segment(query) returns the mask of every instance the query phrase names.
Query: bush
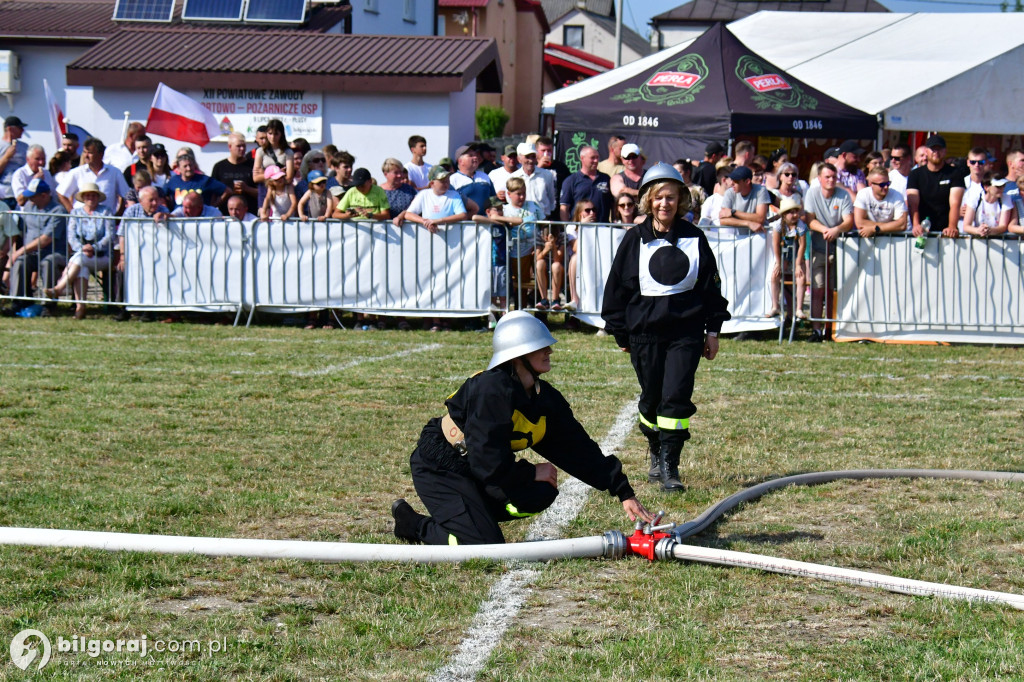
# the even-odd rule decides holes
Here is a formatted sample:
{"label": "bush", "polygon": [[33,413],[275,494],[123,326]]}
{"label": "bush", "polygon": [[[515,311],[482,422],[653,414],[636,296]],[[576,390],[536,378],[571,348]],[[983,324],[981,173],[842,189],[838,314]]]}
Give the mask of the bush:
{"label": "bush", "polygon": [[504,129],[511,116],[501,107],[494,107],[485,105],[478,108],[476,112],[476,123],[480,138],[485,140],[499,137],[503,135]]}

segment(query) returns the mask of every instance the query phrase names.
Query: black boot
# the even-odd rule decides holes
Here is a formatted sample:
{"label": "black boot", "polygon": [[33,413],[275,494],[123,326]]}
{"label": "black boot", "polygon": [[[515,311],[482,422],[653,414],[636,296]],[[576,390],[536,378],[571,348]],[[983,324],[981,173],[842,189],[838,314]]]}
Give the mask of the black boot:
{"label": "black boot", "polygon": [[403,499],[398,499],[393,502],[391,510],[395,523],[394,533],[395,537],[406,541],[411,544],[420,544],[419,530],[421,521],[427,517],[414,511],[412,507]]}
{"label": "black boot", "polygon": [[660,432],[641,423],[640,430],[646,438],[649,444],[650,466],[648,474],[649,482],[656,483],[660,481],[660,447]]}
{"label": "black boot", "polygon": [[660,477],[662,489],[669,492],[683,491],[685,487],[680,480],[678,468],[682,446],[678,446],[662,445],[660,452]]}

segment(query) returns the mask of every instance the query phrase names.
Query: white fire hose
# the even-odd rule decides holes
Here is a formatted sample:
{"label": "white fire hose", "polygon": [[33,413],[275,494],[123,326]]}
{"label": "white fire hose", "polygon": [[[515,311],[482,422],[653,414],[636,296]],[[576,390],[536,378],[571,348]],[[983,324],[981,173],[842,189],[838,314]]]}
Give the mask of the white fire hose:
{"label": "white fire hose", "polygon": [[729,510],[773,490],[792,485],[811,485],[846,479],[917,478],[923,477],[985,481],[1024,481],[1024,474],[1007,472],[925,470],[905,469],[819,472],[772,480],[742,491],[712,506],[695,520],[681,524],[638,524],[633,536],[628,537],[618,531],[607,531],[603,536],[506,544],[439,546],[411,546],[391,544],[339,543],[306,541],[172,536],[34,528],[0,527],[0,544],[12,545],[129,551],[329,562],[365,562],[388,561],[424,563],[462,562],[473,559],[544,561],[568,558],[618,558],[632,554],[665,560],[673,559],[741,567],[881,589],[908,594],[1004,604],[1024,611],[1024,596],[915,580],[741,552],[681,544],[682,539],[701,533]]}

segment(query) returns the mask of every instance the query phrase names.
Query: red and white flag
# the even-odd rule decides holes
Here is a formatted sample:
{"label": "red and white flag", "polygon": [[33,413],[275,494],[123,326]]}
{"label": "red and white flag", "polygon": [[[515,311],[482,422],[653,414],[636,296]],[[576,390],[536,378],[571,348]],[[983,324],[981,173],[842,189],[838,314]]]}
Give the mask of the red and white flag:
{"label": "red and white flag", "polygon": [[55,148],[59,150],[62,145],[62,137],[67,131],[63,113],[59,105],[54,98],[48,83],[47,79],[44,78],[44,88],[50,125],[55,137]]}
{"label": "red and white flag", "polygon": [[155,134],[203,147],[213,138],[220,134],[219,124],[211,111],[195,100],[159,82],[146,127],[148,134]]}

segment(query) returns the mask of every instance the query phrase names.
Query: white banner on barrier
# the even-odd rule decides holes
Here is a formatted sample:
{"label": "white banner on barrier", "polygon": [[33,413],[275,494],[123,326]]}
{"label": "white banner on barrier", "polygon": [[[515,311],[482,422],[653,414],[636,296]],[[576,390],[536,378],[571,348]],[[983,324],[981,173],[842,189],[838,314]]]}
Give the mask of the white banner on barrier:
{"label": "white banner on barrier", "polygon": [[[733,318],[723,326],[723,333],[777,329],[779,320],[765,317],[765,313],[772,308],[767,280],[773,259],[764,234],[753,234],[745,230],[737,230],[736,233],[712,231],[708,233],[710,245],[715,253],[722,282],[723,294],[729,302],[729,310]],[[585,323],[603,328],[605,322],[600,318],[605,283],[616,251],[625,233],[624,229],[605,226],[581,225],[577,242],[580,312],[577,316]]]}
{"label": "white banner on barrier", "polygon": [[261,307],[295,306],[313,308],[331,307],[372,312],[433,313],[448,315],[482,315],[487,313],[491,296],[491,237],[489,228],[470,224],[451,225],[432,235],[421,226],[410,222],[399,228],[390,223],[324,223],[300,224],[273,222],[254,225],[252,268],[254,301]]}
{"label": "white banner on barrier", "polygon": [[1024,314],[1024,276],[1021,269],[1024,243],[1017,239],[961,239],[929,238],[922,254],[915,250],[912,237],[895,235],[870,239],[845,238],[839,241],[837,251],[838,322],[835,334],[836,340],[855,340],[859,339],[941,342],[998,343],[1020,344]]}
{"label": "white banner on barrier", "polygon": [[722,333],[733,333],[777,329],[780,323],[778,319],[764,316],[773,308],[768,280],[774,257],[769,248],[765,232],[754,233],[736,228],[708,230],[708,236],[711,248],[715,252],[722,284],[722,293],[728,301],[732,318],[723,325]]}
{"label": "white banner on barrier", "polygon": [[180,310],[184,309],[206,311],[235,310],[242,299],[243,236],[244,226],[238,221],[202,221],[172,220],[162,224],[149,220],[123,220],[126,241],[125,268],[126,304]]}
{"label": "white banner on barrier", "polygon": [[257,223],[247,227],[236,221],[191,221],[177,219],[160,225],[150,221],[126,221],[126,284],[128,305],[205,310],[237,309],[238,305],[268,308],[309,309],[332,307],[371,312],[410,314],[486,315],[491,299],[491,230],[472,224],[452,225],[435,235],[411,222],[399,229],[390,223]]}

